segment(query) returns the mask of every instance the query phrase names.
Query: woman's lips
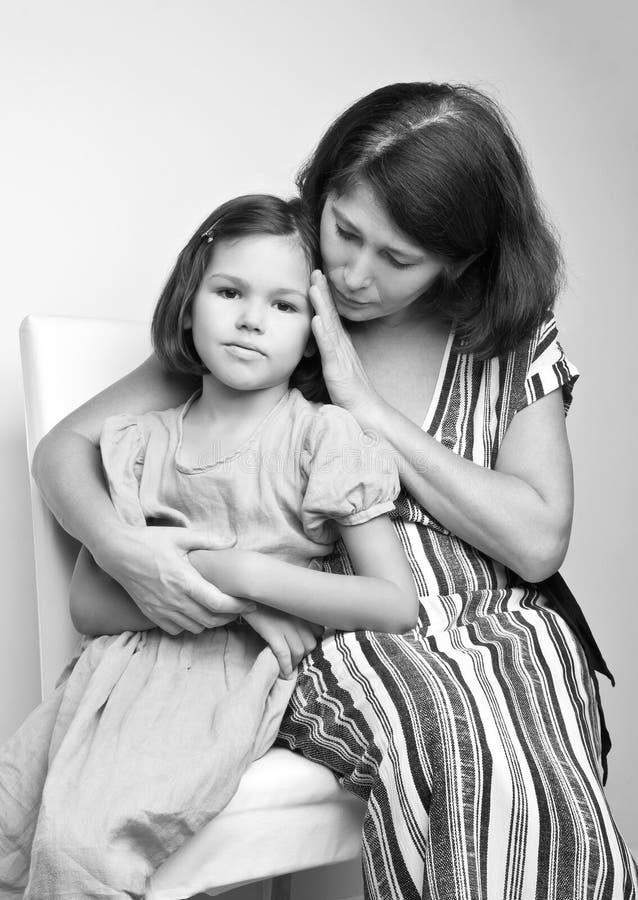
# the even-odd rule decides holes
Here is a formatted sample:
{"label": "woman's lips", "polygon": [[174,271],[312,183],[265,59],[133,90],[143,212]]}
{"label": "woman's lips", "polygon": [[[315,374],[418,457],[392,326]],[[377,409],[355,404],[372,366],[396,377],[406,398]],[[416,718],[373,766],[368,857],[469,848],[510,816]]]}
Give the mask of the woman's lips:
{"label": "woman's lips", "polygon": [[369,301],[365,300],[352,298],[345,294],[344,294],[333,285],[330,286],[335,300],[340,302],[347,306],[362,307],[368,304]]}

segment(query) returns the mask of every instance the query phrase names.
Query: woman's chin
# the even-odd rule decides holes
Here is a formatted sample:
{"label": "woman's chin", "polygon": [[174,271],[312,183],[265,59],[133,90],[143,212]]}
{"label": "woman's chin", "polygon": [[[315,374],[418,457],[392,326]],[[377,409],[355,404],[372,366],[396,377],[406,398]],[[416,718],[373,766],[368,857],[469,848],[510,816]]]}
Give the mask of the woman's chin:
{"label": "woman's chin", "polygon": [[353,321],[364,321],[369,319],[376,318],[374,309],[374,305],[369,302],[360,302],[349,299],[333,288],[332,294],[335,306],[338,312],[341,317]]}

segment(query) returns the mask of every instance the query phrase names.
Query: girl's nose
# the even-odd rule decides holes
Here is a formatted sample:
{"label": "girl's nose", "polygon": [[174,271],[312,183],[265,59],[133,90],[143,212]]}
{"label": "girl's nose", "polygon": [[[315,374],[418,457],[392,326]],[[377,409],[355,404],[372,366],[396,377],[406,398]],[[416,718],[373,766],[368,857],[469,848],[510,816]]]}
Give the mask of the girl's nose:
{"label": "girl's nose", "polygon": [[263,304],[256,300],[246,300],[241,306],[240,313],[237,320],[237,327],[253,331],[263,332],[264,324],[264,311]]}
{"label": "girl's nose", "polygon": [[345,287],[350,291],[354,292],[369,286],[372,280],[369,265],[369,261],[364,253],[358,253],[350,258],[343,267],[343,279]]}

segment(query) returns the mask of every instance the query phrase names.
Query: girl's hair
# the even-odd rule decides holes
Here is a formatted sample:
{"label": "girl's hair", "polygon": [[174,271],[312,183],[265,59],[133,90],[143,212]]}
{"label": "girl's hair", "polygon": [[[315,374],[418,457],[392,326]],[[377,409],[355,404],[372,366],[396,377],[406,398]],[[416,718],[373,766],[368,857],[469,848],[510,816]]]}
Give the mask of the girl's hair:
{"label": "girl's hair", "polygon": [[[151,329],[152,342],[156,355],[170,373],[204,375],[207,371],[194,346],[191,329],[184,327],[184,321],[209,263],[216,244],[220,241],[260,235],[291,236],[297,240],[308,261],[309,272],[319,266],[319,249],[317,232],[298,198],[287,201],[271,195],[245,195],[230,200],[218,207],[207,217],[182,250],[161,294],[154,312]],[[320,355],[317,351],[310,357],[303,357],[290,378],[291,386],[299,388],[308,400],[324,400],[327,395],[321,369]]]}
{"label": "girl's hair", "polygon": [[507,352],[528,336],[553,305],[562,281],[562,260],[557,240],[544,216],[521,149],[505,117],[493,100],[467,85],[408,83],[385,86],[362,98],[343,113],[326,132],[313,155],[298,174],[297,185],[313,220],[318,221],[329,192],[343,193],[358,183],[368,183],[396,226],[416,244],[446,260],[445,270],[423,297],[447,319],[457,321],[457,337],[465,348],[484,358]]}

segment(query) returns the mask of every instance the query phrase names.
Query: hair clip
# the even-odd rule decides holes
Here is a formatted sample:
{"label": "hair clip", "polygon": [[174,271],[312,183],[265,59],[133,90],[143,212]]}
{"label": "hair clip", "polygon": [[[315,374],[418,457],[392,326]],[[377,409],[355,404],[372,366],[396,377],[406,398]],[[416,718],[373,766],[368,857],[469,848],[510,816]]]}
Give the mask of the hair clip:
{"label": "hair clip", "polygon": [[211,243],[214,238],[215,223],[213,223],[206,231],[202,233],[201,238],[206,240],[207,243]]}

